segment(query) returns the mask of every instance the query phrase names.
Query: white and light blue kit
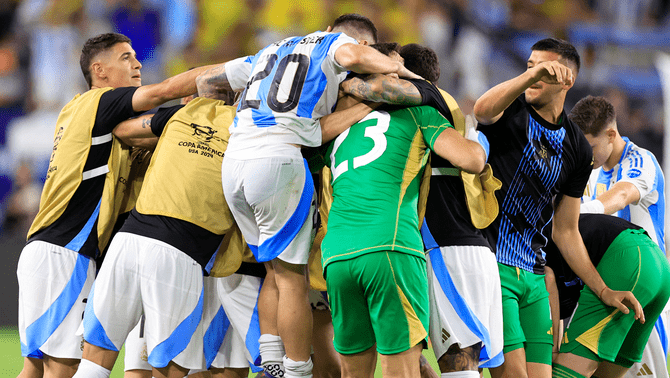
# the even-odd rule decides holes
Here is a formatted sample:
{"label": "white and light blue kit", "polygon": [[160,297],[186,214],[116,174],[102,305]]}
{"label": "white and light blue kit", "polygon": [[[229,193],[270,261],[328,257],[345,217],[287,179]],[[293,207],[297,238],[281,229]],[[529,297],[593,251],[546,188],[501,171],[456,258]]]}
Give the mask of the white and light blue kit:
{"label": "white and light blue kit", "polygon": [[335,51],[344,44],[357,44],[356,40],[341,33],[316,32],[303,37],[291,37],[267,46],[256,55],[237,59],[225,64],[225,72],[231,86],[235,91],[243,90],[234,122],[231,126],[229,144],[222,165],[223,188],[226,200],[246,240],[258,262],[269,261],[279,256],[283,261],[296,264],[306,264],[314,232],[315,194],[309,170],[301,155],[300,146],[318,146],[323,143],[319,119],[332,112],[337,100],[340,83],[346,78],[347,70],[335,61]]}

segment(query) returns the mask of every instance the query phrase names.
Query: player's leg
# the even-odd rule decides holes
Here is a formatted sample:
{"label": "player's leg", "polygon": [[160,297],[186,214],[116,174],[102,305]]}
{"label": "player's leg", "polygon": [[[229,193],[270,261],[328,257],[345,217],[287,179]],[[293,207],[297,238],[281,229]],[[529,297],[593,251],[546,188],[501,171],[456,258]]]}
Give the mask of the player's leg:
{"label": "player's leg", "polygon": [[[81,354],[81,335],[75,335],[82,318],[87,297],[95,276],[95,262],[91,259],[71,250],[40,241],[28,243],[22,252],[17,269],[17,276],[19,284],[19,331],[22,355],[31,359],[43,358],[42,366],[44,377],[54,376],[71,377],[76,370]],[[36,373],[39,367],[28,359],[25,373]]]}
{"label": "player's leg", "polygon": [[549,301],[549,296],[546,286],[544,275],[534,274],[529,272],[522,273],[525,279],[525,292],[524,299],[520,303],[519,319],[526,339],[525,351],[526,357],[528,378],[550,378],[552,375],[552,352],[553,342],[552,325]]}
{"label": "player's leg", "polygon": [[433,347],[442,373],[467,372],[474,377],[479,375],[479,366],[489,368],[499,366],[502,362],[502,308],[498,267],[493,254],[488,248],[476,246],[452,246],[432,250],[427,254],[431,308],[430,333]]}
{"label": "player's leg", "polygon": [[324,292],[311,289],[309,293],[310,304],[312,308],[313,322],[313,353],[312,358],[314,365],[313,374],[315,378],[335,378],[341,376],[340,361],[339,355],[335,350],[333,346],[333,330],[332,317],[329,303]]}
{"label": "player's leg", "polygon": [[375,336],[370,317],[368,302],[359,278],[360,274],[353,275],[350,268],[354,264],[360,265],[365,255],[351,260],[337,261],[330,263],[326,268],[325,275],[332,314],[332,321],[334,334],[333,343],[335,349],[340,355],[342,377],[373,377],[375,369],[377,356],[375,348]]}
{"label": "player's leg", "polygon": [[141,270],[139,257],[143,251],[141,244],[128,233],[118,233],[113,239],[108,250],[107,255],[89,295],[83,322],[85,340],[82,361],[75,377],[79,378],[92,377],[108,377],[114,365],[119,351],[131,330],[138,324],[142,314],[141,283]]}
{"label": "player's leg", "polygon": [[403,352],[391,355],[387,355],[381,354],[380,359],[383,376],[392,378],[413,377],[420,377],[419,360],[423,348],[422,344],[418,344],[413,347]]}
{"label": "player's leg", "polygon": [[340,357],[342,374],[342,378],[355,378],[366,377],[373,378],[375,372],[377,357],[377,352],[374,346],[366,350],[365,351],[353,354],[341,354]]}
{"label": "player's leg", "polygon": [[285,352],[284,366],[288,377],[311,374],[312,364],[310,357],[312,324],[311,309],[307,298],[308,286],[306,267],[315,230],[314,221],[314,214],[316,207],[313,182],[305,161],[296,149],[296,156],[284,158],[258,159],[247,162],[247,169],[255,174],[245,177],[245,197],[252,208],[260,231],[259,244],[255,255],[258,261],[271,261],[278,293],[277,304],[277,329],[284,344]]}
{"label": "player's leg", "polygon": [[43,363],[42,359],[27,357],[25,357],[23,367],[17,378],[42,378],[44,372]]}
{"label": "player's leg", "polygon": [[521,279],[522,272],[517,268],[502,264],[498,264],[501,287],[502,309],[503,313],[504,363],[497,367],[489,369],[493,378],[527,378],[526,353],[524,349],[526,339],[520,321],[520,307],[519,303],[524,289]]}

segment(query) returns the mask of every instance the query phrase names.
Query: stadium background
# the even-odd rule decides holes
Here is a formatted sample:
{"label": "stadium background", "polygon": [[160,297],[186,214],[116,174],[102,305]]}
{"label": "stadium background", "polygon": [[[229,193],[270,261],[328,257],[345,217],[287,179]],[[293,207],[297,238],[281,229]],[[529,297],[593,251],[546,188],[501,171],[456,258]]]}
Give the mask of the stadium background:
{"label": "stadium background", "polygon": [[141,63],[143,84],[154,83],[194,66],[219,62],[254,53],[261,47],[287,36],[323,30],[340,14],[354,12],[369,16],[379,29],[380,41],[426,44],[437,52],[441,63],[439,86],[454,95],[465,113],[470,113],[475,100],[489,88],[522,72],[532,44],[539,39],[550,36],[566,39],[577,47],[582,57],[582,68],[565,104],[568,110],[586,94],[603,95],[615,105],[620,132],[641,146],[651,150],[662,163],[664,156],[664,124],[670,122],[670,89],[667,89],[665,111],[662,78],[665,74],[663,53],[670,53],[669,0],[325,0],[0,0],[0,250],[3,256],[0,265],[0,376],[16,376],[21,359],[14,358],[21,352],[16,334],[18,291],[15,270],[27,230],[37,210],[42,185],[52,147],[53,130],[58,112],[75,94],[87,90],[79,66],[79,54],[85,39],[100,33],[114,31],[130,36]]}

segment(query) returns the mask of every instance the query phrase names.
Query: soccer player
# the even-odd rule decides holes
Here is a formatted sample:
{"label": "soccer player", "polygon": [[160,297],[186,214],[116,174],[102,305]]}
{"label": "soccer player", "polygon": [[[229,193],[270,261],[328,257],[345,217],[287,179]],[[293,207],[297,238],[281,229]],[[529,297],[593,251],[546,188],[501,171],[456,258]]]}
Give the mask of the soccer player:
{"label": "soccer player", "polygon": [[214,91],[218,88],[243,90],[236,118],[231,128],[230,146],[223,162],[224,192],[232,212],[257,260],[266,263],[267,275],[261,294],[270,298],[261,309],[261,353],[265,370],[286,371],[286,377],[311,376],[310,351],[312,322],[311,311],[307,297],[306,265],[313,235],[315,205],[313,184],[300,152],[300,146],[320,146],[323,142],[318,119],[330,113],[337,99],[339,84],[349,71],[364,73],[395,73],[404,77],[416,77],[401,64],[356,41],[376,41],[376,29],[370,20],[360,15],[346,15],[337,19],[331,32],[317,32],[301,37],[291,37],[267,46],[254,56],[234,60],[200,77],[200,81]]}
{"label": "soccer player", "polygon": [[[636,318],[643,319],[642,309],[630,291],[614,291],[608,288],[589,259],[579,234],[578,224],[580,200],[592,168],[592,153],[587,141],[577,127],[567,117],[563,109],[566,93],[572,86],[579,69],[579,56],[573,46],[563,41],[550,38],[534,43],[525,73],[491,88],[475,102],[474,111],[479,127],[490,143],[489,161],[496,177],[502,181],[502,189],[496,193],[500,208],[500,214],[484,233],[496,254],[502,287],[504,338],[504,364],[500,367],[491,369],[492,377],[551,377],[552,344],[550,310],[547,291],[544,281],[544,253],[541,248],[546,245],[545,227],[553,217],[553,240],[572,269],[598,296],[604,303],[628,314],[630,307],[634,308]],[[553,202],[554,196],[562,194],[564,199],[557,203]]]}
{"label": "soccer player", "polygon": [[128,38],[120,34],[111,33],[89,38],[83,47],[80,61],[81,68],[90,90],[76,97],[62,109],[57,122],[54,138],[54,147],[40,203],[40,209],[30,229],[17,269],[19,285],[19,330],[25,367],[19,377],[34,377],[42,375],[42,365],[44,376],[72,377],[81,357],[81,337],[75,335],[95,273],[95,259],[106,246],[117,216],[114,200],[118,182],[124,181],[122,168],[127,160],[127,153],[116,137],[115,126],[120,122],[172,99],[196,92],[195,79],[206,67],[196,69],[176,76],[154,85],[141,86],[140,64]]}
{"label": "soccer player", "polygon": [[[594,165],[580,210],[583,213],[602,213],[615,215],[644,228],[661,250],[665,252],[664,226],[665,222],[665,208],[664,175],[656,158],[651,152],[639,147],[627,138],[621,136],[618,131],[615,110],[612,104],[602,97],[589,96],[580,100],[571,111],[569,118],[580,127],[593,150]],[[657,331],[650,337],[641,363],[637,363],[626,375],[632,377],[642,370],[647,369],[660,376],[668,376],[666,350],[660,341],[667,338],[666,330],[668,310],[658,319]]]}
{"label": "soccer player", "polygon": [[[591,377],[596,372],[598,377],[622,377],[625,373],[630,376],[651,375],[656,377],[667,376],[663,374],[628,370],[634,363],[641,360],[645,346],[655,327],[653,322],[642,323],[635,320],[633,314],[621,314],[619,310],[603,304],[588,286],[580,290],[583,285],[563,259],[551,241],[546,248],[548,265],[553,269],[560,298],[560,318],[572,316],[565,332],[560,352],[554,362],[553,376],[571,378]],[[643,228],[620,218],[601,214],[581,214],[579,222],[579,229],[591,260],[606,283],[612,288],[632,291],[643,307],[647,319],[657,318],[670,297],[670,267],[664,254]],[[559,322],[558,318],[554,320],[555,325]]]}
{"label": "soccer player", "polygon": [[474,142],[464,140],[434,108],[423,106],[404,109],[374,112],[334,140],[327,155],[332,174],[333,202],[328,218],[328,230],[322,244],[322,259],[333,316],[335,349],[340,353],[343,377],[370,376],[374,371],[377,352],[381,353],[383,375],[390,377],[419,376],[419,357],[428,328],[428,302],[425,258],[419,229],[418,206],[419,187],[429,147],[459,166],[471,172],[480,172],[484,165],[484,151]]}
{"label": "soccer player", "polygon": [[[502,362],[502,310],[499,275],[495,257],[481,231],[473,225],[467,204],[465,190],[460,170],[431,150],[432,174],[424,221],[421,230],[427,258],[430,307],[430,335],[434,351],[443,377],[479,377],[478,368],[498,367]],[[481,144],[488,155],[488,142],[472,125],[466,126],[466,120],[453,98],[430,84],[418,81],[411,81],[421,89],[425,102],[429,101],[460,131],[465,133],[467,138]],[[428,48],[415,44],[402,46],[400,54],[404,59],[406,67],[430,81],[435,83],[439,78],[439,67],[437,55]],[[434,64],[415,64],[428,61]]]}

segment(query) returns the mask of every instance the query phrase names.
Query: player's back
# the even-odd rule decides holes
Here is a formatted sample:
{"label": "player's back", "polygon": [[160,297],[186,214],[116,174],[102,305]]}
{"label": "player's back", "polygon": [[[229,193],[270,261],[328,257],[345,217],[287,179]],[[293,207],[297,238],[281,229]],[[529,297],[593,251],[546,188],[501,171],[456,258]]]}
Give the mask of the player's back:
{"label": "player's back", "polygon": [[318,121],[320,117],[331,113],[337,99],[339,84],[346,76],[347,70],[335,61],[335,52],[342,44],[358,42],[342,33],[315,32],[306,36],[298,37],[291,37],[267,46],[254,56],[230,62],[226,65],[226,72],[233,87],[239,86],[242,81],[246,83],[239,103],[237,115],[231,129],[231,147],[227,152],[232,158],[242,159],[262,156],[272,156],[272,150],[266,146],[286,143],[308,146],[321,146],[321,132]]}
{"label": "player's back", "polygon": [[423,248],[418,226],[417,204],[421,177],[428,157],[427,150],[442,131],[451,126],[435,109],[426,106],[389,111],[375,111],[340,135],[328,150],[327,162],[331,167],[334,199],[328,220],[328,232],[322,246],[325,264],[340,259],[345,255],[349,258],[365,253],[381,250],[390,250],[423,256]]}

